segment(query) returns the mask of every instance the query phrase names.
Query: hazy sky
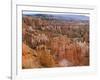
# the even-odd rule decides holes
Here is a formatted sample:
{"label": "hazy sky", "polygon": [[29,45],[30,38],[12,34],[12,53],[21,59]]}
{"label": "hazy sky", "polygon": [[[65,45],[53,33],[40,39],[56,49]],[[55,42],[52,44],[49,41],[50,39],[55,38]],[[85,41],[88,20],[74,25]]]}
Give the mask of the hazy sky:
{"label": "hazy sky", "polygon": [[26,15],[33,15],[31,16],[38,14],[43,14],[52,15],[58,19],[71,19],[84,20],[89,20],[89,14],[78,13],[68,12],[62,12],[64,13],[60,12],[39,12],[27,11],[23,11],[23,13],[21,14]]}
{"label": "hazy sky", "polygon": [[58,14],[63,15],[80,15],[89,16],[89,14],[77,13],[68,12],[62,13],[56,12],[58,13],[54,12],[39,12],[27,11],[23,11],[23,14],[29,15],[30,14],[34,14],[32,15],[37,14],[47,14],[58,15]]}

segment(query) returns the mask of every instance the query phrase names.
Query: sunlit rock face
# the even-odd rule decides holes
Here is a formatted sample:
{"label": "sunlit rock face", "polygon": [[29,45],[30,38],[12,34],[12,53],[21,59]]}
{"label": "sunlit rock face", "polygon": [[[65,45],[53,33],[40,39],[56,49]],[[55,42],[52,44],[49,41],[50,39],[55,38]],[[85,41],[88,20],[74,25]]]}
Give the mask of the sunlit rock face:
{"label": "sunlit rock face", "polygon": [[22,48],[23,52],[22,53],[22,67],[25,68],[34,68],[41,67],[38,57],[37,52],[28,47],[27,45],[23,43]]}
{"label": "sunlit rock face", "polygon": [[[72,64],[69,65],[69,66],[73,64],[73,65],[77,66],[78,65],[84,65],[81,61],[85,60],[82,58],[85,58],[87,56],[88,58],[89,54],[89,49],[87,44],[85,43],[80,42],[76,43],[72,42],[70,39],[63,36],[62,38],[61,36],[61,40],[58,38],[53,39],[56,40],[52,42],[51,45],[53,56],[54,54],[58,61],[60,60],[60,61],[64,59],[66,59],[67,63],[68,61],[72,63]],[[64,61],[65,63],[65,60]]]}

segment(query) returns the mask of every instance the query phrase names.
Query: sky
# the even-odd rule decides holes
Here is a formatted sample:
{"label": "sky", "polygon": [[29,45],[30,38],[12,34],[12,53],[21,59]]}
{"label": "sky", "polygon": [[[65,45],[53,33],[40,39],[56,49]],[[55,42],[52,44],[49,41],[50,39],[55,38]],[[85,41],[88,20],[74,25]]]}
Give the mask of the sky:
{"label": "sky", "polygon": [[73,15],[83,15],[88,16],[89,14],[78,13],[68,12],[63,13],[55,12],[48,12],[40,11],[42,12],[38,11],[37,12],[35,11],[36,12],[30,11],[24,11],[21,13],[26,14],[56,14],[54,15],[60,14]]}
{"label": "sky", "polygon": [[43,12],[39,12],[27,11],[23,11],[22,14],[25,15],[32,15],[32,16],[37,14],[41,14],[52,15],[56,17],[63,18],[63,19],[66,18],[67,19],[68,18],[72,19],[72,18],[76,19],[74,18],[81,20],[89,20],[89,14],[78,13],[66,12],[62,13],[56,12],[45,12],[41,11]]}

